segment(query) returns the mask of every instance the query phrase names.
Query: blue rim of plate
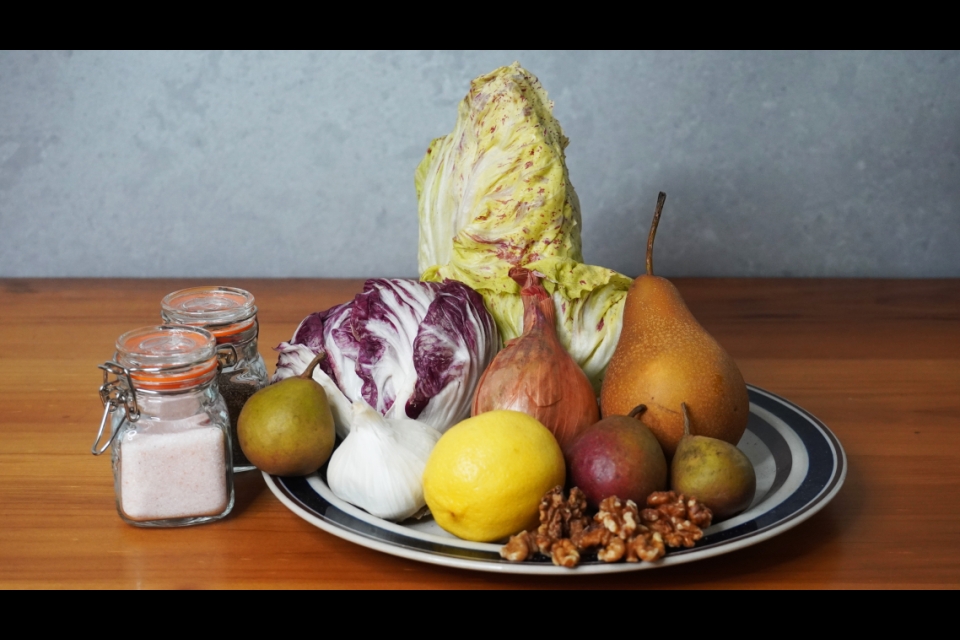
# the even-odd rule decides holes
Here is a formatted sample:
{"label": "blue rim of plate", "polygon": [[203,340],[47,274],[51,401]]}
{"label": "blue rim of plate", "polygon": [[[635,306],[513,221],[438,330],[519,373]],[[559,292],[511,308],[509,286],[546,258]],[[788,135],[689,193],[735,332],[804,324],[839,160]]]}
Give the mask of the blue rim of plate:
{"label": "blue rim of plate", "polygon": [[840,442],[824,424],[810,413],[783,398],[749,384],[750,417],[741,448],[749,441],[757,452],[758,496],[746,512],[710,527],[694,548],[669,550],[665,558],[653,563],[604,563],[587,554],[575,570],[554,566],[549,558],[540,557],[520,563],[510,562],[499,557],[500,545],[464,541],[443,532],[424,532],[414,525],[398,524],[381,520],[336,498],[325,484],[325,468],[308,477],[282,477],[263,474],[269,488],[282,503],[297,515],[328,533],[368,548],[421,562],[472,570],[533,575],[579,575],[644,570],[684,563],[718,555],[753,545],[782,533],[808,519],[830,502],[842,486],[847,472],[846,456]]}

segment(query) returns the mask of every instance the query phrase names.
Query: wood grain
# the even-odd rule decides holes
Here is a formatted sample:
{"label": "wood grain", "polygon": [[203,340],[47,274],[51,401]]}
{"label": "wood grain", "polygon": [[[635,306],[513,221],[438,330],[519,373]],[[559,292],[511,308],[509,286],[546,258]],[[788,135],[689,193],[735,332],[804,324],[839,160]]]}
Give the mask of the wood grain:
{"label": "wood grain", "polygon": [[[116,513],[110,460],[88,452],[102,410],[97,394],[101,374],[95,366],[112,356],[114,340],[126,330],[159,322],[159,300],[169,291],[206,282],[187,280],[0,280],[0,588],[338,588],[957,588],[960,584],[960,322],[960,280],[803,280],[677,279],[678,286],[698,320],[736,357],[748,382],[777,393],[806,408],[833,429],[849,456],[849,473],[842,491],[824,510],[792,530],[747,549],[685,565],[655,570],[599,577],[534,578],[464,571],[417,563],[358,547],[317,529],[291,513],[274,498],[257,473],[241,474],[237,481],[237,506],[229,518],[214,524],[175,530],[143,530],[123,524]],[[254,292],[261,313],[260,349],[272,371],[276,359],[271,347],[288,338],[304,315],[350,299],[363,286],[360,280],[236,280],[225,282]]]}

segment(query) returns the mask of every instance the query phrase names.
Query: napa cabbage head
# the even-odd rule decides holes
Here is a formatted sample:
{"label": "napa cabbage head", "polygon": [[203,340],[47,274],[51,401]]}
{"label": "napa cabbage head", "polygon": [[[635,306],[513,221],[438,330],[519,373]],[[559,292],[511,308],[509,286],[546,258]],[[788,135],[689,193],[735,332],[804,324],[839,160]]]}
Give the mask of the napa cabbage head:
{"label": "napa cabbage head", "polygon": [[542,274],[544,286],[553,297],[557,311],[558,337],[597,389],[620,334],[623,301],[632,280],[607,268],[582,264],[580,204],[568,174],[564,151],[569,142],[553,113],[553,105],[538,79],[516,62],[474,79],[466,97],[460,102],[454,131],[432,141],[415,174],[420,227],[418,260],[421,280],[435,282],[451,279],[463,282],[482,295],[505,341],[522,333],[522,305],[518,285],[507,275],[513,266],[524,266]]}

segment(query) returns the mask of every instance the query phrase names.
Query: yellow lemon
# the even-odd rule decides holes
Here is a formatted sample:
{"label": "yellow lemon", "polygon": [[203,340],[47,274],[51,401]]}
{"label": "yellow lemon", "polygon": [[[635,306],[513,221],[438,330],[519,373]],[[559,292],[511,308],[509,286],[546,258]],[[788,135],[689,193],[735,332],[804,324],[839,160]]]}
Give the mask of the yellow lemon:
{"label": "yellow lemon", "polygon": [[493,410],[465,420],[448,430],[437,443],[427,462],[423,477],[423,485],[426,502],[438,524],[447,531],[463,539],[484,542],[496,541],[538,524],[540,500],[547,491],[565,482],[565,465],[562,452],[552,433],[533,417],[516,411]]}

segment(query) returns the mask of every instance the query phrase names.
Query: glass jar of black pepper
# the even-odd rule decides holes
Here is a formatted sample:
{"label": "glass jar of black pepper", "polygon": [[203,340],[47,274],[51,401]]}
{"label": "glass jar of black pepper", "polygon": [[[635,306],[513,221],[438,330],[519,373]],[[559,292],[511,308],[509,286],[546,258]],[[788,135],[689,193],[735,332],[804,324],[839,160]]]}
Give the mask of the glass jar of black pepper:
{"label": "glass jar of black pepper", "polygon": [[234,472],[248,471],[255,468],[242,452],[237,435],[237,423],[241,409],[249,397],[268,384],[266,367],[257,345],[259,327],[253,295],[243,289],[220,286],[204,286],[180,290],[169,294],[162,301],[161,316],[166,323],[202,327],[214,335],[221,355],[221,368],[218,378],[218,385],[228,410],[232,439]]}

